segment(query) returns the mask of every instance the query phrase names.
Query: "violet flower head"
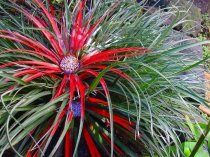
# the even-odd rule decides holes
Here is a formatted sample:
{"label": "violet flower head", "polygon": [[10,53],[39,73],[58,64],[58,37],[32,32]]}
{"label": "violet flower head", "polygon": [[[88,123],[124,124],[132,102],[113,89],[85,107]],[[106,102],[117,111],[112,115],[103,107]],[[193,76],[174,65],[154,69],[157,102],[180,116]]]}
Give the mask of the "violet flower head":
{"label": "violet flower head", "polygon": [[81,105],[79,101],[73,101],[70,108],[72,109],[70,109],[73,113],[73,117],[76,117],[74,118],[79,117],[81,116]]}

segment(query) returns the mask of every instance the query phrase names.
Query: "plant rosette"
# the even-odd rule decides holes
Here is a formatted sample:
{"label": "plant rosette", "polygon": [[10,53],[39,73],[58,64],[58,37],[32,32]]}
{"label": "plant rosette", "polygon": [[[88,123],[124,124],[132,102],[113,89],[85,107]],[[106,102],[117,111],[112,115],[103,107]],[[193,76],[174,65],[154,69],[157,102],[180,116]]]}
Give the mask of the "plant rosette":
{"label": "plant rosette", "polygon": [[[58,8],[56,11],[49,0],[47,6],[40,0],[34,0],[33,2],[28,1],[22,6],[12,3],[14,9],[24,17],[32,30],[38,30],[40,37],[32,37],[18,30],[4,29],[0,29],[0,38],[6,42],[11,42],[13,46],[5,46],[0,55],[13,54],[10,60],[6,60],[0,64],[1,76],[8,77],[3,81],[8,84],[13,80],[18,84],[13,84],[0,96],[4,102],[7,94],[14,93],[18,95],[30,93],[30,88],[24,89],[28,86],[37,84],[49,81],[49,85],[53,84],[53,90],[44,94],[41,88],[39,97],[30,97],[30,99],[37,99],[36,102],[31,101],[28,106],[35,108],[30,111],[26,111],[29,115],[21,117],[17,121],[18,112],[14,110],[23,108],[27,105],[20,104],[16,106],[11,110],[5,106],[10,115],[8,119],[7,133],[10,144],[3,146],[2,152],[11,147],[17,155],[36,156],[47,154],[50,156],[54,155],[64,140],[64,156],[71,156],[76,154],[79,147],[80,138],[84,138],[88,149],[91,156],[102,156],[100,149],[111,155],[116,154],[124,154],[124,146],[118,142],[114,142],[114,136],[126,137],[135,135],[135,125],[132,121],[128,120],[125,114],[119,111],[115,112],[112,106],[110,91],[108,86],[112,82],[106,78],[110,77],[113,79],[123,79],[135,88],[135,81],[123,71],[120,67],[128,66],[124,59],[132,57],[141,56],[147,53],[149,49],[142,47],[122,47],[116,48],[112,47],[102,48],[99,49],[94,40],[100,28],[101,23],[112,17],[117,8],[121,5],[120,1],[112,4],[101,16],[95,15],[94,10],[96,6],[92,6],[91,11],[86,7],[86,1],[79,1],[75,6],[73,12],[69,11],[69,4],[65,1],[64,7],[61,12]],[[16,149],[15,145],[24,140],[25,145]],[[34,7],[38,10],[35,16],[29,7]],[[57,140],[54,147],[50,150],[51,141]],[[42,104],[38,99],[42,99],[47,105],[37,105],[38,102]],[[20,54],[24,56],[17,59],[15,54]],[[119,135],[114,133],[114,126],[117,126],[115,131],[120,132]],[[39,111],[41,117],[32,110]],[[8,6],[9,2],[2,5]],[[14,136],[13,131],[18,133]],[[32,120],[29,122],[25,118]],[[137,135],[139,131],[137,127]]]}

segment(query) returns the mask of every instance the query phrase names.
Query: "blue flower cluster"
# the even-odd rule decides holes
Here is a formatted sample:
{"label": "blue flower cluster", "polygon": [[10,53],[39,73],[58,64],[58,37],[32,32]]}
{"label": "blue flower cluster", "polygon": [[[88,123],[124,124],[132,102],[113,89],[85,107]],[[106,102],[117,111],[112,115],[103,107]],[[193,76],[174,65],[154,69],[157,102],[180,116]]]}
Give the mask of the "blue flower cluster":
{"label": "blue flower cluster", "polygon": [[73,117],[80,117],[81,113],[81,105],[79,101],[73,101],[71,106],[71,110],[73,113]]}

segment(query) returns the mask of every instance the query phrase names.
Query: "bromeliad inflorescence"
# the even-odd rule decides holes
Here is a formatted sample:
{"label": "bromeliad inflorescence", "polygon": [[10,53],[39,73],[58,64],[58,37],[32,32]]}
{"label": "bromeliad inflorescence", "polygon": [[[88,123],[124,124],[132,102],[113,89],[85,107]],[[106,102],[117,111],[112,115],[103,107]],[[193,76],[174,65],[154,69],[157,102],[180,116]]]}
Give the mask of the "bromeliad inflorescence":
{"label": "bromeliad inflorescence", "polygon": [[66,74],[72,74],[76,72],[77,72],[77,71],[79,68],[79,62],[77,58],[71,55],[69,55],[67,56],[62,59],[60,63],[60,67],[64,72]]}
{"label": "bromeliad inflorescence", "polygon": [[[20,148],[20,152],[27,156],[37,156],[40,154],[53,155],[59,147],[54,148],[51,152],[47,146],[51,143],[47,140],[58,134],[60,139],[65,138],[65,156],[75,155],[79,144],[80,136],[84,137],[91,156],[102,156],[100,151],[108,152],[112,155],[114,153],[119,155],[124,153],[123,147],[119,145],[119,141],[115,143],[114,138],[114,125],[117,125],[118,130],[122,130],[126,134],[135,135],[135,127],[134,123],[128,120],[125,114],[118,112],[116,115],[112,107],[111,98],[107,80],[113,80],[122,78],[133,85],[134,80],[120,69],[120,65],[123,65],[126,58],[144,55],[149,50],[142,47],[126,47],[126,45],[119,47],[97,47],[94,38],[96,38],[98,30],[104,21],[110,20],[122,2],[120,1],[109,5],[109,9],[105,11],[101,17],[95,14],[96,6],[86,7],[87,0],[77,2],[73,10],[69,7],[71,2],[65,1],[62,9],[55,10],[49,0],[47,8],[44,4],[44,1],[38,0],[27,0],[25,5],[21,6],[11,2],[2,4],[8,7],[12,4],[13,8],[22,15],[23,15],[27,24],[34,30],[41,32],[41,37],[35,36],[27,35],[27,31],[15,31],[12,29],[0,29],[0,38],[13,43],[13,46],[8,47],[4,44],[4,50],[0,51],[0,55],[7,53],[29,55],[34,57],[28,58],[13,58],[1,62],[0,66],[1,72],[6,68],[10,68],[14,71],[13,78],[19,78],[26,83],[41,82],[46,77],[58,83],[49,102],[55,101],[67,93],[68,97],[64,108],[57,114],[50,116],[47,120],[52,124],[48,127],[44,127],[40,130],[39,125],[31,129],[25,137],[27,139],[29,134],[33,139],[28,141],[31,145],[25,148]],[[77,138],[74,138],[75,133],[72,121],[77,117],[81,118],[79,121],[75,120],[78,131]],[[59,135],[59,128],[69,126],[63,134]],[[15,90],[19,85],[12,85],[6,92]],[[29,7],[35,7],[36,12],[35,16]],[[111,144],[111,151],[108,151],[109,147],[106,143]],[[108,119],[110,126],[105,125]],[[4,81],[9,82],[10,78]],[[56,108],[60,108],[57,104]]]}

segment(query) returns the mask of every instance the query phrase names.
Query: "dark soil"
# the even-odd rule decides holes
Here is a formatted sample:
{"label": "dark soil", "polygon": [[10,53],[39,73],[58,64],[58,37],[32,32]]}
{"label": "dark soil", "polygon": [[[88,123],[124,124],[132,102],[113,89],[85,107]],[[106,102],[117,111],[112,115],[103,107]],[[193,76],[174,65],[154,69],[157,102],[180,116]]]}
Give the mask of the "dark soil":
{"label": "dark soil", "polygon": [[[164,8],[165,7],[169,4],[170,0],[149,0],[147,3],[147,5],[152,6]],[[137,0],[137,2],[141,2],[143,0]]]}

